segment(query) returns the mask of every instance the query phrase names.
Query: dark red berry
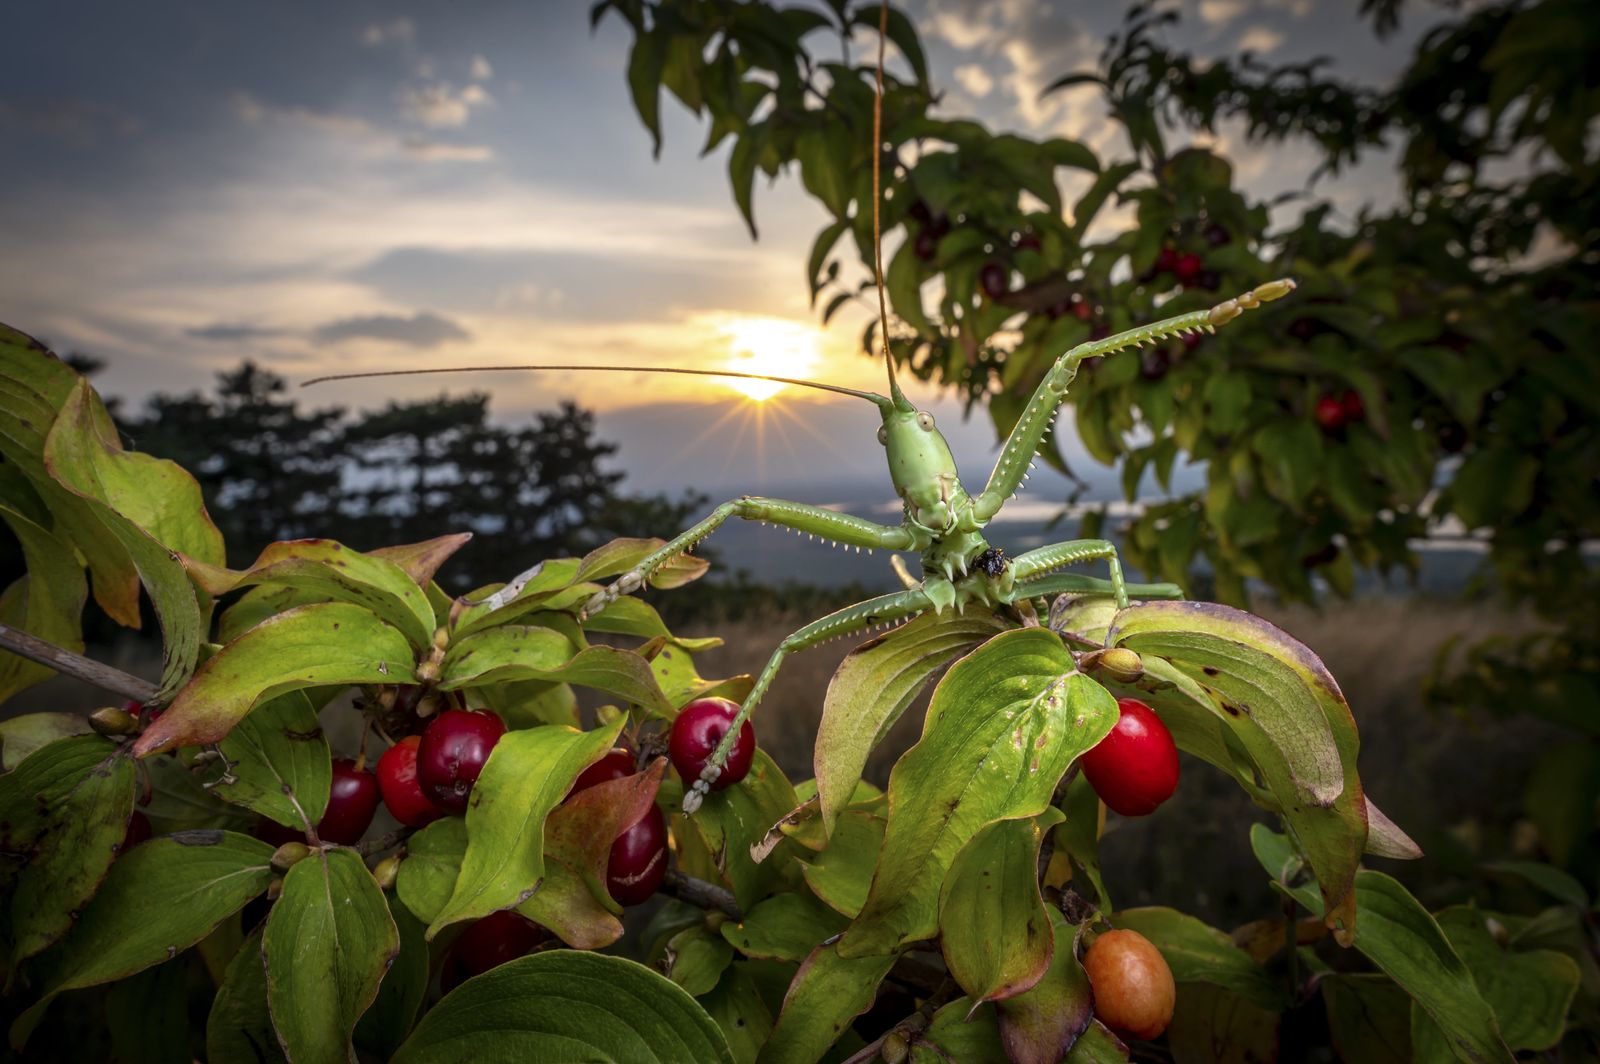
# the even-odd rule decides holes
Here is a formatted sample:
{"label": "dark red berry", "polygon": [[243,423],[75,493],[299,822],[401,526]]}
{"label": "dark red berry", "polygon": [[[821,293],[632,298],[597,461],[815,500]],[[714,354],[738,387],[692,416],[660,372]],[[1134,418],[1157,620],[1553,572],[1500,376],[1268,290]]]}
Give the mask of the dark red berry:
{"label": "dark red berry", "polygon": [[351,846],[360,840],[371,824],[380,800],[379,784],[374,774],[357,767],[354,761],[336,758],[332,763],[332,776],[327,807],[317,826],[317,834],[323,841]]}
{"label": "dark red berry", "polygon": [[1204,334],[1196,332],[1184,334],[1182,340],[1185,353],[1191,353],[1203,344],[1206,338]]}
{"label": "dark red berry", "polygon": [[1032,250],[1037,251],[1042,248],[1042,244],[1038,236],[1033,231],[1022,231],[1014,236],[1013,245],[1017,250]]}
{"label": "dark red berry", "polygon": [[305,842],[305,836],[303,832],[282,825],[268,818],[261,817],[251,832],[252,835],[276,847],[281,846],[289,842]]}
{"label": "dark red berry", "polygon": [[1088,301],[1079,296],[1074,299],[1071,310],[1073,315],[1081,321],[1090,321],[1094,315],[1094,308]]}
{"label": "dark red berry", "polygon": [[152,826],[145,813],[135,810],[130,817],[124,837],[118,849],[118,853],[124,853],[152,836]]}
{"label": "dark red berry", "polygon": [[636,764],[634,755],[626,749],[618,747],[610,750],[600,759],[587,767],[577,776],[568,797],[601,783],[628,777],[635,774]]}
{"label": "dark red berry", "polygon": [[417,754],[417,773],[424,792],[444,811],[459,814],[466,810],[470,793],[493,749],[506,730],[501,718],[490,712],[451,709],[442,713],[423,731]]}
{"label": "dark red berry", "polygon": [[665,819],[659,807],[653,805],[641,819],[618,836],[611,848],[607,870],[607,889],[613,899],[623,905],[637,905],[651,897],[661,886],[667,867],[667,831]]}
{"label": "dark red berry", "polygon": [[[669,738],[669,759],[686,784],[692,785],[710,761],[713,753],[726,734],[739,709],[735,703],[721,698],[699,699],[684,707],[673,722]],[[721,790],[743,779],[752,767],[756,743],[753,730],[748,721],[743,724],[720,775],[710,786],[711,790]]]}
{"label": "dark red berry", "polygon": [[1364,403],[1359,393],[1352,389],[1344,391],[1340,401],[1345,423],[1359,423],[1365,419]]}
{"label": "dark red berry", "polygon": [[417,757],[421,737],[413,735],[402,739],[383,753],[374,769],[384,804],[395,819],[405,826],[421,827],[438,818],[443,813],[423,791],[417,774]]}
{"label": "dark red berry", "polygon": [[1310,569],[1325,565],[1337,559],[1339,552],[1338,544],[1329,543],[1301,558],[1303,568]]}
{"label": "dark red berry", "polygon": [[1441,447],[1446,453],[1455,454],[1463,450],[1467,441],[1466,429],[1459,423],[1453,421],[1441,425],[1438,430],[1438,439]]}
{"label": "dark red berry", "polygon": [[1344,405],[1339,397],[1331,394],[1325,394],[1316,401],[1314,413],[1317,423],[1325,432],[1332,433],[1343,427],[1346,418]]}
{"label": "dark red berry", "polygon": [[925,201],[919,198],[912,203],[908,209],[908,216],[919,223],[924,225],[930,222],[932,218],[931,212]]}
{"label": "dark red berry", "polygon": [[442,965],[441,988],[446,994],[462,982],[529,953],[549,938],[548,933],[538,924],[511,910],[500,910],[473,923],[452,944]]}
{"label": "dark red berry", "polygon": [[1198,255],[1191,253],[1184,253],[1179,255],[1172,268],[1172,272],[1178,281],[1184,285],[1193,284],[1198,278],[1204,267],[1202,259]]}
{"label": "dark red berry", "polygon": [[928,223],[927,230],[936,240],[942,238],[950,232],[951,224],[949,217],[945,214],[940,213],[933,216]]}
{"label": "dark red berry", "polygon": [[1224,246],[1230,243],[1232,238],[1226,227],[1217,222],[1213,222],[1205,229],[1204,236],[1209,246],[1214,248]]}
{"label": "dark red berry", "polygon": [[1141,354],[1140,375],[1145,381],[1158,381],[1165,377],[1170,367],[1170,355],[1165,348],[1160,347],[1147,350]]}
{"label": "dark red berry", "polygon": [[1154,261],[1153,268],[1157,273],[1169,273],[1175,271],[1179,257],[1178,251],[1173,246],[1164,246],[1159,251]]}
{"label": "dark red berry", "polygon": [[914,241],[913,249],[915,256],[924,261],[928,261],[933,258],[937,248],[937,239],[925,228],[922,232],[918,233]]}
{"label": "dark red berry", "polygon": [[1150,707],[1135,699],[1118,699],[1120,714],[1118,722],[1103,740],[1082,757],[1083,772],[1093,788],[1110,809],[1124,816],[1139,816],[1151,813],[1174,792],[1178,781],[1179,767],[1177,748],[1166,726]]}
{"label": "dark red berry", "polygon": [[1326,327],[1318,320],[1310,317],[1298,317],[1292,321],[1288,328],[1289,334],[1296,340],[1307,341],[1326,331]]}
{"label": "dark red berry", "polygon": [[1202,269],[1196,279],[1194,286],[1205,290],[1214,291],[1221,286],[1221,275],[1219,271],[1212,269]]}
{"label": "dark red berry", "polygon": [[1009,290],[1009,271],[1001,264],[997,262],[988,262],[981,268],[979,278],[981,287],[986,295],[991,299],[1001,299]]}

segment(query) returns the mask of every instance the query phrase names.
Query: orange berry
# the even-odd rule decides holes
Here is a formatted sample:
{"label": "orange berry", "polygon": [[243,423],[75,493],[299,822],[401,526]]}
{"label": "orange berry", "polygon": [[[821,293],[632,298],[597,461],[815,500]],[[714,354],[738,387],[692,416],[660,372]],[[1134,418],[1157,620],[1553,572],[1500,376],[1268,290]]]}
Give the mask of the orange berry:
{"label": "orange berry", "polygon": [[1147,938],[1131,930],[1113,930],[1100,935],[1085,954],[1084,966],[1094,992],[1094,1010],[1099,1019],[1114,1030],[1140,1040],[1154,1039],[1164,1031],[1172,1018],[1175,1002],[1175,984],[1170,968],[1160,953]]}

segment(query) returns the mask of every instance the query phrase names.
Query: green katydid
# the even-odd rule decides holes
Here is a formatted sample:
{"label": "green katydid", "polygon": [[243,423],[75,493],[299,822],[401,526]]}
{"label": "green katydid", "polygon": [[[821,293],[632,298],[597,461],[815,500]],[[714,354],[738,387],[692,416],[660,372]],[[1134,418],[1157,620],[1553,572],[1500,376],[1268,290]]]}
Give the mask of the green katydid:
{"label": "green katydid", "polygon": [[[1082,361],[1222,325],[1243,311],[1286,295],[1296,286],[1288,279],[1266,283],[1232,300],[1074,347],[1060,356],[1039,384],[1008,437],[984,489],[973,496],[962,485],[951,450],[928,412],[917,410],[898,387],[892,359],[887,360],[889,396],[796,379],[711,370],[657,367],[561,366],[475,367],[484,370],[584,370],[670,373],[759,379],[820,389],[864,399],[876,405],[883,421],[877,435],[886,452],[892,484],[904,507],[900,524],[886,525],[796,501],[746,496],[721,504],[704,519],[659,548],[593,596],[584,607],[585,616],[597,613],[621,596],[641,589],[660,568],[734,517],[776,525],[851,548],[919,553],[922,564],[920,581],[904,572],[905,589],[848,606],[796,630],[774,650],[705,770],[684,795],[684,811],[693,814],[720,773],[740,729],[768,689],[787,654],[851,634],[974,603],[993,608],[1015,606],[1062,593],[1110,593],[1122,607],[1130,597],[1179,598],[1180,590],[1171,584],[1131,585],[1125,583],[1115,547],[1106,540],[1072,540],[1040,547],[1010,559],[986,540],[981,532],[1020,487]],[[534,573],[530,569],[484,600],[493,609],[510,602]],[[1104,558],[1109,580],[1056,572],[1070,564]],[[394,375],[394,371],[320,379]],[[399,373],[463,372],[459,370],[419,370]]]}

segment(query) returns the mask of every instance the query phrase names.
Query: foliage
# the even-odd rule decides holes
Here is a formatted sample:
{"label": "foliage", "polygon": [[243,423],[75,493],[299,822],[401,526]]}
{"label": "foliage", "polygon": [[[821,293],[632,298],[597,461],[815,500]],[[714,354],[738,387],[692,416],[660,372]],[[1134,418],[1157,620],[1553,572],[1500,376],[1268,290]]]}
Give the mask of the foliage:
{"label": "foliage", "polygon": [[[883,111],[886,287],[900,325],[891,350],[915,374],[984,404],[1002,437],[1053,360],[1079,342],[1168,314],[1201,308],[1279,275],[1299,280],[1297,299],[1268,307],[1255,327],[1086,367],[1067,396],[1082,443],[1097,461],[1119,465],[1130,502],[1153,480],[1163,493],[1123,530],[1128,559],[1152,577],[1186,584],[1200,566],[1222,600],[1241,604],[1254,584],[1288,599],[1311,600],[1320,583],[1349,595],[1357,569],[1414,572],[1419,538],[1469,534],[1487,542],[1486,580],[1573,634],[1534,651],[1534,669],[1595,658],[1600,576],[1582,545],[1600,535],[1598,363],[1584,355],[1600,321],[1594,235],[1600,219],[1593,120],[1600,103],[1592,72],[1597,29],[1582,0],[1505,0],[1483,5],[1427,34],[1395,86],[1353,86],[1325,73],[1326,61],[1273,67],[1251,57],[1201,62],[1164,44],[1162,29],[1178,16],[1137,3],[1093,70],[1063,75],[1048,91],[1098,92],[1129,154],[1102,157],[1078,141],[1000,133],[942,111],[912,22],[895,12]],[[843,56],[858,26],[876,26],[877,4],[840,2],[821,9],[694,0],[621,0],[595,5],[595,19],[616,10],[635,34],[628,78],[638,113],[659,146],[661,88],[709,123],[706,154],[727,142],[732,195],[752,230],[754,176],[792,170],[831,218],[815,240],[806,272],[825,321],[869,288],[872,249],[870,163],[874,63],[829,60],[819,39],[837,35]],[[1309,140],[1332,174],[1390,143],[1400,145],[1400,203],[1339,223],[1328,203],[1312,201],[1294,218],[1284,203],[1252,199],[1223,155],[1180,139],[1241,127],[1253,142]],[[1192,462],[1205,467],[1205,487],[1173,496],[1171,470]],[[1353,403],[1357,415],[1319,428],[1318,402]],[[1372,3],[1375,21],[1392,24],[1395,3]],[[1477,702],[1467,687],[1447,696]]]}
{"label": "foliage", "polygon": [[[195,654],[170,657],[168,693],[138,715],[96,714],[97,734],[30,726],[29,752],[0,777],[0,843],[9,1038],[21,1059],[111,1056],[108,1045],[136,1045],[147,1057],[192,1059],[202,1039],[181,1017],[205,1012],[207,1059],[814,1061],[905,1050],[913,1060],[1124,1060],[1148,1055],[1099,1024],[1078,951],[1103,926],[1137,928],[1161,950],[1179,983],[1180,1015],[1163,1053],[1198,1061],[1221,1039],[1273,1044],[1292,1009],[1324,1006],[1338,1046],[1415,1046],[1418,1059],[1505,1060],[1561,1042],[1571,1009],[1594,1009],[1581,931],[1588,895],[1543,865],[1523,870],[1560,902],[1532,916],[1458,909],[1432,915],[1389,876],[1359,867],[1363,855],[1414,856],[1414,847],[1361,793],[1355,730],[1336,684],[1310,650],[1253,616],[1226,607],[1063,597],[1044,627],[1013,611],[918,621],[860,647],[829,694],[834,724],[817,753],[817,780],[789,781],[763,752],[747,778],[709,796],[694,818],[677,812],[685,780],[664,776],[663,732],[681,707],[705,693],[744,694],[751,678],[703,679],[693,657],[716,641],[675,639],[651,607],[625,596],[591,617],[581,606],[662,541],[617,539],[577,558],[550,558],[498,609],[442,592],[435,576],[465,536],[359,553],[322,539],[272,543],[247,570],[231,570],[182,469],[110,447],[92,388],[21,334],[6,332],[0,362],[31,418],[6,422],[3,467],[33,525],[80,552],[57,564],[118,572],[123,549],[152,602],[189,602],[193,611],[162,620]],[[1233,777],[1288,833],[1257,826],[1253,841],[1274,886],[1316,918],[1298,926],[1278,918],[1231,936],[1169,909],[1114,910],[1096,869],[1102,809],[1074,778],[1074,761],[1112,727],[1118,693],[1151,698],[1182,748]],[[511,727],[484,764],[465,814],[339,846],[318,837],[332,757],[361,751],[336,749],[310,714],[386,741],[413,733],[444,706],[494,710]],[[655,807],[672,815],[670,897],[643,926],[611,897],[606,870],[613,840]],[[540,924],[550,937],[532,954],[443,986],[463,927],[506,908]],[[897,763],[885,794],[859,778],[883,727],[940,673],[918,744]],[[619,742],[636,753],[637,773],[572,794],[580,773]],[[1138,651],[1146,669],[1129,685],[1096,668],[1109,645]],[[621,944],[627,920],[650,966],[594,951]],[[107,470],[96,493],[72,476],[71,454]],[[684,561],[660,571],[662,587],[698,578],[706,563]],[[52,602],[54,631],[79,624],[82,601]],[[123,832],[141,817],[156,836],[142,843]],[[172,566],[132,564],[163,551]]]}

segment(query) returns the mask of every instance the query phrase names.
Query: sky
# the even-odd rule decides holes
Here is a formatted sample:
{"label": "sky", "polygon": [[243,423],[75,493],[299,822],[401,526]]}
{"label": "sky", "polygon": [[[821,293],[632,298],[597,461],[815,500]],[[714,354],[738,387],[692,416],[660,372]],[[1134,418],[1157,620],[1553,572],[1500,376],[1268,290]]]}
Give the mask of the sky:
{"label": "sky", "polygon": [[[0,23],[13,46],[0,66],[0,241],[0,319],[53,345],[106,360],[96,386],[134,401],[154,391],[189,391],[248,357],[296,382],[323,373],[543,361],[757,369],[874,389],[883,369],[858,351],[866,309],[845,311],[826,329],[810,306],[803,264],[825,215],[790,175],[756,189],[759,240],[752,242],[728,194],[724,147],[703,160],[701,121],[663,94],[665,148],[655,161],[624,84],[629,31],[614,15],[590,33],[587,1],[396,2],[62,0],[5,4]],[[761,405],[718,383],[641,375],[564,373],[365,381],[317,388],[312,401],[363,407],[450,390],[489,389],[497,416],[516,417],[570,397],[596,410],[635,487],[761,490],[813,480],[881,478],[870,406],[789,390]],[[1123,6],[1038,0],[909,0],[947,116],[974,116],[997,128],[1078,137],[1112,155],[1126,150],[1106,126],[1093,92],[1038,96],[1055,76],[1091,66]],[[1379,82],[1394,74],[1434,12],[1413,4],[1399,34],[1380,43],[1345,0],[1183,0],[1174,42],[1206,57],[1252,50],[1273,62],[1336,54],[1342,75]],[[1256,193],[1297,188],[1313,164],[1309,151],[1228,143],[1243,182]],[[992,463],[994,436],[981,414],[966,423],[952,400],[923,391],[913,396],[934,410],[973,480]],[[1393,195],[1394,178],[1380,156],[1321,191],[1345,210]]]}

